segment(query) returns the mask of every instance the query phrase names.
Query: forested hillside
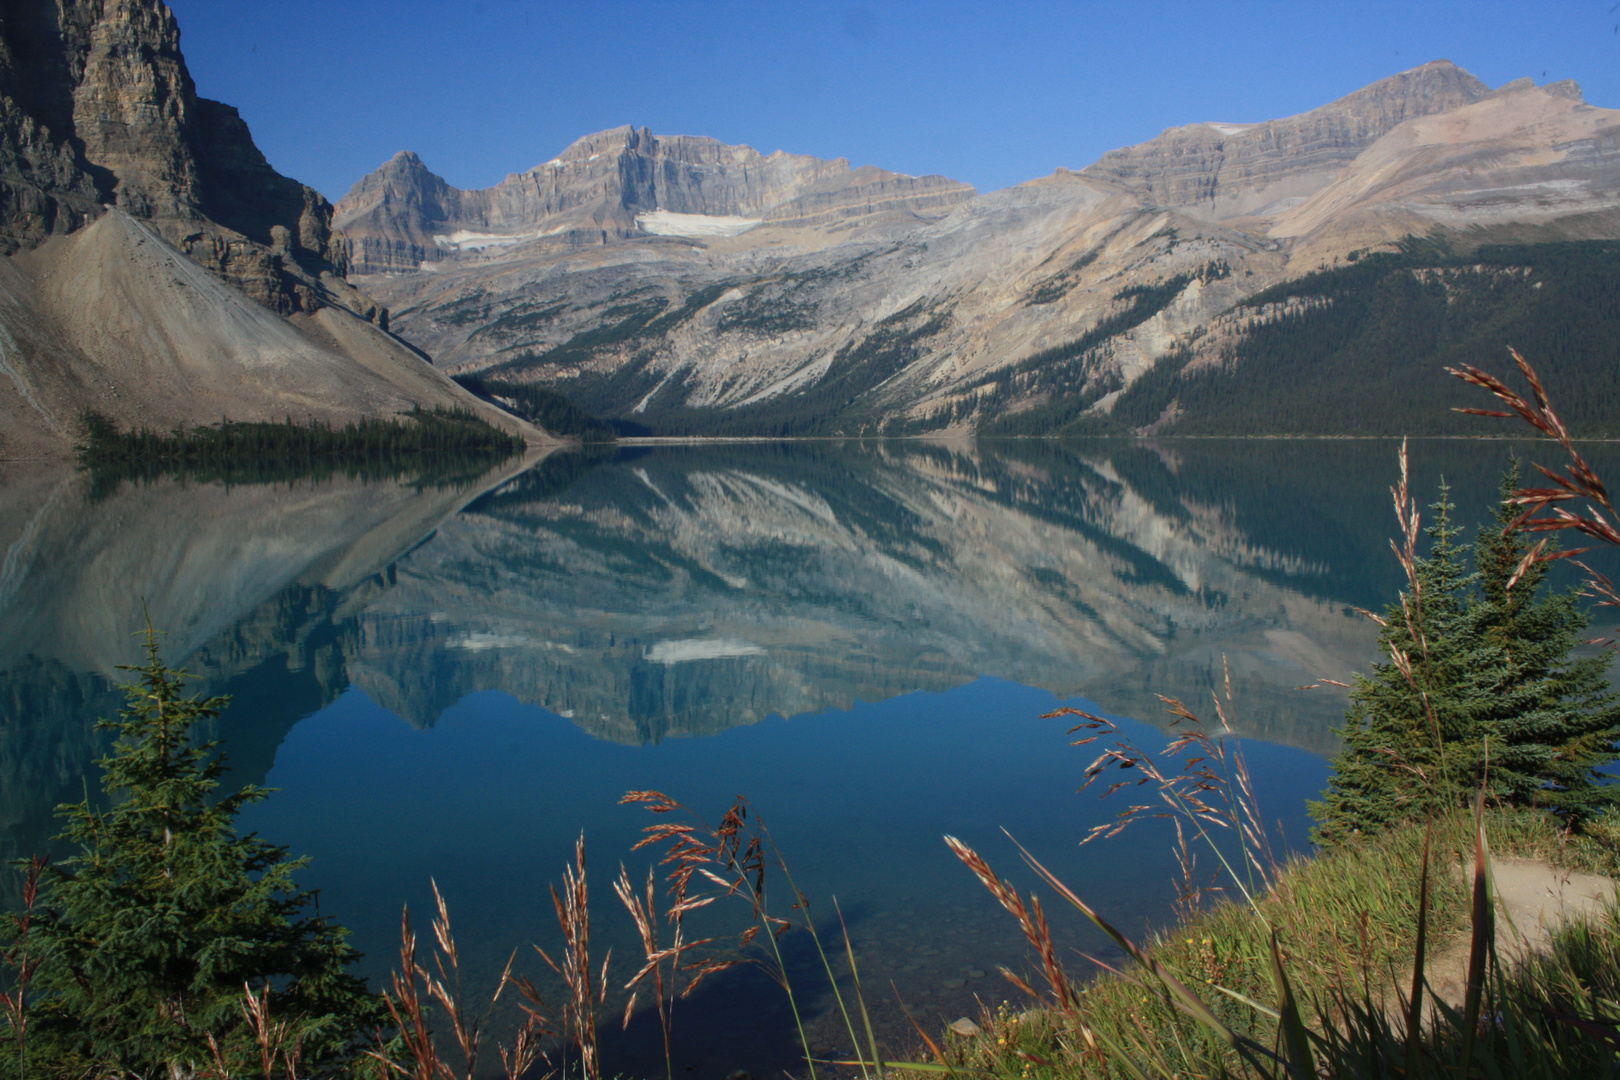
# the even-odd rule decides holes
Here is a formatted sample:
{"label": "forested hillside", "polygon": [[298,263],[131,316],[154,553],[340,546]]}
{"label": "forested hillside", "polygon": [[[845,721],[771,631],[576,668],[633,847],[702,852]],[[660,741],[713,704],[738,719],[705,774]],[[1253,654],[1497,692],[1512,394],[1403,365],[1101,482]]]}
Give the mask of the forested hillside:
{"label": "forested hillside", "polygon": [[[1162,433],[1196,435],[1472,435],[1504,433],[1502,423],[1456,413],[1458,407],[1488,407],[1478,393],[1446,375],[1443,368],[1469,362],[1507,373],[1509,345],[1533,359],[1574,433],[1589,437],[1620,436],[1620,243],[1601,241],[1486,246],[1465,254],[1425,241],[1408,241],[1399,252],[1374,254],[1255,294],[1228,314],[1225,325],[1256,324],[1224,341],[1198,343],[1170,355],[1122,394],[1109,415],[1090,414],[1057,426],[1038,423],[1047,413],[1031,414],[1029,424],[1003,423],[1018,435],[1154,429]],[[1261,312],[1286,304],[1290,313],[1266,322]]]}

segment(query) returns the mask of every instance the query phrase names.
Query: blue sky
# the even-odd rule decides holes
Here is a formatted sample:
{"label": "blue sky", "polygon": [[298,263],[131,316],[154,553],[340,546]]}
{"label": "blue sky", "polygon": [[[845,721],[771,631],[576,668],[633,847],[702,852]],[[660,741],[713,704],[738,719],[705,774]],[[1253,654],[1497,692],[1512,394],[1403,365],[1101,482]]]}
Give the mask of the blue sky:
{"label": "blue sky", "polygon": [[458,187],[482,187],[549,159],[581,135],[630,122],[663,133],[692,134],[920,174],[939,173],[990,190],[1088,163],[1110,148],[1147,140],[1169,126],[1198,121],[1254,121],[1302,112],[1391,74],[1443,56],[1495,86],[1527,74],[1539,83],[1574,77],[1592,104],[1620,108],[1620,5],[1614,0],[1545,0],[1539,3],[1246,3],[691,3],[363,0],[169,0],[182,28],[182,45],[201,95],[237,105],[274,166],[337,199],[360,177],[403,148]]}

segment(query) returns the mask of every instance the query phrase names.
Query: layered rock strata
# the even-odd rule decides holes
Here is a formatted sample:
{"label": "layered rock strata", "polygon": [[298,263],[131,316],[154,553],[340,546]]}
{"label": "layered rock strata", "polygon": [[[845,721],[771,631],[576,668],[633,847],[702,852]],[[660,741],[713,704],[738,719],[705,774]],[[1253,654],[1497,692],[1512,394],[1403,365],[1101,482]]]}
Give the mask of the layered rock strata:
{"label": "layered rock strata", "polygon": [[852,169],[847,159],[825,160],[778,151],[769,155],[702,136],[654,136],[648,129],[626,126],[583,137],[554,159],[484,190],[465,191],[452,187],[406,151],[363,179],[337,204],[337,224],[350,239],[354,268],[361,273],[410,270],[460,254],[478,254],[542,240],[547,250],[602,244],[650,235],[637,224],[640,216],[657,213],[795,224],[827,224],[889,213],[918,222],[937,218],[973,195],[973,188],[941,177],[910,177],[869,166]]}
{"label": "layered rock strata", "polygon": [[539,441],[541,433],[472,398],[387,330],[387,311],[347,282],[347,248],[324,196],[271,168],[235,108],[199,97],[180,50],[179,30],[171,10],[156,0],[15,0],[0,6],[0,255],[0,427],[0,458],[67,454],[81,433],[83,411],[90,408],[124,424],[161,428],[220,420],[312,419],[338,423],[389,416],[416,406],[469,408]]}
{"label": "layered rock strata", "polygon": [[1259,123],[1198,123],[1170,129],[1148,143],[1109,152],[1083,172],[1118,183],[1140,194],[1146,204],[1180,209],[1215,220],[1265,214],[1316,191],[1374,142],[1408,119],[1442,113],[1478,101],[1490,92],[1482,81],[1442,59],[1375,83],[1324,106],[1296,116]]}

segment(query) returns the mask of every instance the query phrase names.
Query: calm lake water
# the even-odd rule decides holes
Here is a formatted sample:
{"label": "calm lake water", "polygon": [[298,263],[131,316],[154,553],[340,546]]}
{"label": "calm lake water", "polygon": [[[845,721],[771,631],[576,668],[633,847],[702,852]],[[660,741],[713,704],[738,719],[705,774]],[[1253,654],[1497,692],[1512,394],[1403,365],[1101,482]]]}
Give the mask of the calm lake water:
{"label": "calm lake water", "polygon": [[[491,987],[513,947],[528,974],[545,972],[529,945],[561,946],[549,894],[582,831],[590,860],[594,951],[614,950],[604,1034],[609,1070],[661,1075],[662,1053],[652,1014],[618,1025],[640,947],[609,885],[622,861],[641,882],[651,853],[630,851],[650,815],[618,801],[627,789],[663,790],[712,822],[741,794],[768,825],[819,925],[836,938],[835,897],[848,925],[874,1012],[894,1051],[914,1042],[896,998],[931,1027],[1016,994],[995,969],[1031,964],[1015,926],[943,846],[942,833],[963,837],[1020,887],[1031,884],[1007,832],[1127,929],[1138,933],[1171,915],[1172,838],[1150,825],[1080,848],[1078,840],[1125,805],[1075,791],[1096,748],[1071,747],[1065,720],[1040,717],[1064,704],[1110,714],[1145,749],[1165,746],[1163,693],[1214,719],[1209,696],[1231,670],[1234,725],[1281,849],[1304,847],[1307,800],[1323,786],[1344,692],[1299,686],[1367,670],[1376,658],[1373,628],[1353,607],[1381,608],[1402,581],[1388,547],[1397,444],[1382,441],[1113,443],[819,443],[633,447],[512,466],[462,490],[338,481],[263,488],[165,483],[93,494],[85,476],[28,469],[0,474],[0,854],[48,850],[56,803],[78,798],[106,741],[93,722],[120,707],[116,665],[137,660],[142,603],[166,636],[165,655],[235,702],[216,726],[238,778],[278,788],[242,824],[313,859],[302,878],[353,933],[374,978],[391,969],[403,904],[425,928],[433,879],[446,895],[471,985]],[[755,968],[715,976],[676,1015],[676,1068],[698,1080],[796,1066],[794,1027],[782,992]],[[1463,523],[1478,523],[1492,502],[1510,446],[1492,442],[1414,442],[1414,487],[1428,503],[1444,474]],[[807,934],[781,939],[816,1051],[839,1056],[851,1048]],[[1061,911],[1053,928],[1080,973],[1106,941]],[[708,927],[740,931],[749,913],[717,904]],[[1620,476],[1620,452],[1594,448],[1599,471]],[[1519,446],[1522,456],[1557,460],[1548,446]]]}

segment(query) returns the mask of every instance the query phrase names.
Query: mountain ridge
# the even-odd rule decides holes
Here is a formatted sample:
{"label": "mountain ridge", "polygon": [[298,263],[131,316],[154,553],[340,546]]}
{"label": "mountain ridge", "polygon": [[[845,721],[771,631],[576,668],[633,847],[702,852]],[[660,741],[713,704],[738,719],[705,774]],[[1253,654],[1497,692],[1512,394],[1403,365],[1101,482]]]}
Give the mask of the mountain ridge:
{"label": "mountain ridge", "polygon": [[[360,274],[415,269],[451,254],[527,243],[566,249],[647,235],[637,224],[641,215],[659,212],[799,224],[814,220],[844,220],[888,213],[922,220],[973,195],[973,188],[939,177],[910,177],[869,166],[852,169],[846,158],[828,160],[776,151],[769,155],[702,136],[655,136],[647,129],[626,125],[581,137],[554,158],[484,189],[458,190],[429,170],[413,152],[403,151],[355,185],[336,205],[335,220],[349,238],[354,266]],[[459,233],[476,234],[458,242]]]}

